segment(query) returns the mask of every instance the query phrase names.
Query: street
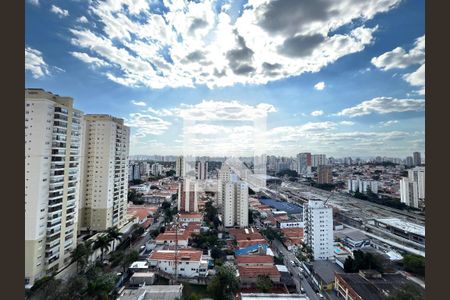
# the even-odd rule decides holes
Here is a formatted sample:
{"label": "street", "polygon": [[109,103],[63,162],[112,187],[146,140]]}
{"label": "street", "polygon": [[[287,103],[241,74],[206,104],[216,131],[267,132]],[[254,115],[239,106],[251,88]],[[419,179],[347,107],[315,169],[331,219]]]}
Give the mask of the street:
{"label": "street", "polygon": [[288,269],[293,275],[293,279],[297,286],[303,287],[304,291],[308,297],[312,300],[321,300],[315,292],[310,283],[306,280],[299,267],[293,266],[290,261],[300,263],[294,254],[286,249],[284,245],[278,240],[273,240],[272,244],[279,252],[283,254],[285,264]]}

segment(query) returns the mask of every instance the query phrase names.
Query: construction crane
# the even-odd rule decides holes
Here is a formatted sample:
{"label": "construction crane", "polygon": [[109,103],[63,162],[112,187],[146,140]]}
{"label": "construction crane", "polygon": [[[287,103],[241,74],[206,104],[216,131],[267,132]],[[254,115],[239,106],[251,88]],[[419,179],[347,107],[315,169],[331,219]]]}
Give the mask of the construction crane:
{"label": "construction crane", "polygon": [[324,202],[324,206],[326,204],[333,194],[334,192],[334,190],[333,190]]}

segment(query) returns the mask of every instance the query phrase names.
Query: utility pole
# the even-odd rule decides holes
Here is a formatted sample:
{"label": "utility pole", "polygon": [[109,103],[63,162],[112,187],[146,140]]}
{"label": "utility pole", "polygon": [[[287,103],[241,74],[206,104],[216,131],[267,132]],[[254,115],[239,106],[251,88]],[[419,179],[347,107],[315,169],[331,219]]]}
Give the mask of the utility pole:
{"label": "utility pole", "polygon": [[175,285],[177,283],[178,271],[178,236],[179,218],[179,213],[177,213],[175,217],[175,255],[175,277],[174,281]]}

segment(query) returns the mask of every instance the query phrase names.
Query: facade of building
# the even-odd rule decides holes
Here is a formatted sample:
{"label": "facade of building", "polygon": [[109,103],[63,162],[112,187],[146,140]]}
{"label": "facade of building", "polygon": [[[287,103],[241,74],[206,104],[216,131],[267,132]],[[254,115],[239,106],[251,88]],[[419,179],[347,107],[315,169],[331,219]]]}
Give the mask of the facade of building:
{"label": "facade of building", "polygon": [[[158,269],[166,273],[173,274],[177,271],[178,276],[191,278],[196,277],[206,277],[208,274],[208,261],[203,258],[202,250],[183,249],[177,250],[177,255],[175,254],[175,250],[156,250],[151,253],[148,259],[150,266]],[[176,259],[178,262],[178,267],[175,271]]]}
{"label": "facade of building", "polygon": [[318,165],[317,169],[318,183],[321,184],[331,184],[333,181],[332,171],[332,167],[329,165]]}
{"label": "facade of building", "polygon": [[304,225],[305,227],[304,232],[306,244],[312,249],[313,256],[315,260],[325,260],[333,257],[334,250],[333,249],[334,240],[333,235],[333,223],[332,208],[324,204],[324,201],[320,200],[309,200],[307,204],[304,205]]}
{"label": "facade of building", "polygon": [[158,163],[154,163],[151,167],[151,174],[154,176],[160,176],[162,173],[163,166],[162,165]]}
{"label": "facade of building", "polygon": [[421,208],[425,207],[425,167],[415,167],[415,168],[408,170],[408,177],[403,177],[400,181],[400,194],[401,202],[411,207],[417,208]]}
{"label": "facade of building", "polygon": [[79,220],[80,229],[88,229],[96,231],[103,231],[110,227],[117,226],[119,229],[126,221],[127,212],[128,176],[128,164],[130,129],[124,125],[124,120],[107,115],[85,115],[84,122],[82,157],[80,195]]}
{"label": "facade of building", "polygon": [[422,162],[421,159],[421,153],[419,152],[414,152],[413,155],[413,161],[415,166],[420,166]]}
{"label": "facade of building", "polygon": [[369,189],[373,194],[378,194],[378,182],[374,180],[362,180],[359,178],[353,179],[349,178],[347,182],[347,192],[354,192],[367,193]]}
{"label": "facade of building", "polygon": [[297,161],[296,159],[297,165],[297,170],[298,174],[303,174],[301,175],[308,173],[308,169],[310,169],[312,165],[311,153],[301,153],[297,154]]}
{"label": "facade of building", "polygon": [[175,175],[178,177],[184,177],[185,170],[184,157],[182,156],[178,156],[176,159],[176,171]]}
{"label": "facade of building", "polygon": [[412,156],[407,156],[409,157],[406,157],[405,163],[407,167],[410,167],[414,165],[414,161]]}
{"label": "facade of building", "polygon": [[229,227],[235,226],[244,227],[248,227],[248,184],[238,179],[237,175],[231,173],[229,181],[220,186],[222,189],[221,193],[223,198],[223,222],[224,226]]}
{"label": "facade of building", "polygon": [[324,154],[316,154],[311,156],[312,162],[312,167],[317,167],[321,165],[326,165],[327,163],[326,155]]}
{"label": "facade of building", "polygon": [[70,254],[76,246],[80,171],[80,152],[82,128],[82,112],[73,107],[73,99],[69,97],[62,97],[40,89],[25,89],[25,285],[30,286],[38,279],[57,271],[71,262]]}
{"label": "facade of building", "polygon": [[178,197],[178,210],[181,212],[198,212],[198,192],[199,188],[197,182],[186,179],[179,184]]}
{"label": "facade of building", "polygon": [[206,180],[208,177],[208,161],[202,161],[202,160],[197,162],[197,179],[202,180]]}

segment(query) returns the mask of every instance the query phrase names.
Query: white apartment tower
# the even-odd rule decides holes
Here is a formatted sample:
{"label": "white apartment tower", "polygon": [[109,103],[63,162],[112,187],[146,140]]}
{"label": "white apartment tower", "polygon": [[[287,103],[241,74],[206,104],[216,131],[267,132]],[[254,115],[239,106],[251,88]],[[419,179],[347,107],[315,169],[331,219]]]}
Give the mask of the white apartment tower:
{"label": "white apartment tower", "polygon": [[325,154],[314,154],[316,155],[311,155],[312,165],[312,167],[317,167],[321,165],[327,165],[327,161],[326,156]]}
{"label": "white apartment tower", "polygon": [[208,177],[208,161],[205,161],[201,160],[197,162],[197,178],[200,180],[206,180]]}
{"label": "white apartment tower", "polygon": [[197,181],[192,181],[188,179],[184,179],[184,181],[179,184],[178,195],[178,199],[177,205],[179,212],[198,212],[198,193],[199,187]]}
{"label": "white apartment tower", "polygon": [[182,156],[178,156],[176,159],[176,171],[175,175],[178,177],[184,177],[185,173],[184,157]]}
{"label": "white apartment tower", "polygon": [[71,260],[70,255],[77,242],[78,185],[80,173],[80,160],[79,156],[82,112],[73,107],[73,99],[69,97],[62,97],[40,89],[25,89],[25,286],[31,286],[38,279],[46,275],[50,275],[67,265]]}
{"label": "white apartment tower", "polygon": [[406,204],[408,206],[416,208],[423,207],[425,204],[425,167],[415,167],[415,168],[408,170],[408,177],[401,178],[400,185],[400,190],[401,202]]}
{"label": "white apartment tower", "polygon": [[219,172],[218,193],[218,201],[221,206],[224,227],[240,226],[238,227],[248,227],[248,184],[240,180],[236,174],[232,174],[229,165],[224,164]]}
{"label": "white apartment tower", "polygon": [[333,223],[332,208],[325,205],[324,201],[320,200],[309,200],[307,204],[304,205],[304,210],[305,242],[312,250],[314,260],[326,260],[333,257],[333,246],[334,242],[333,233]]}
{"label": "white apartment tower", "polygon": [[129,169],[128,164],[130,130],[124,123],[123,119],[116,118],[109,115],[102,115],[85,115],[83,119],[84,120],[83,145],[82,149],[83,163],[81,167],[82,172],[79,217],[80,229],[87,229],[97,231],[103,231],[110,227],[117,226],[119,229],[126,221],[127,210],[128,176]]}

